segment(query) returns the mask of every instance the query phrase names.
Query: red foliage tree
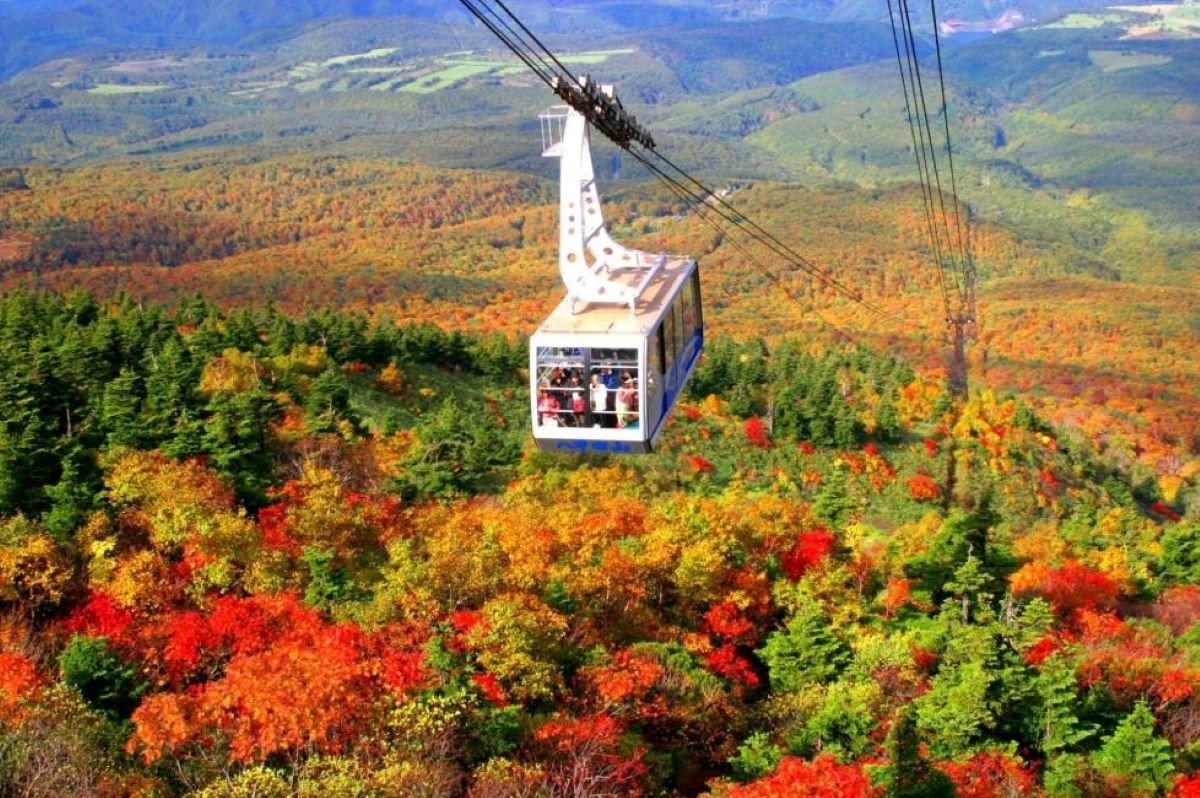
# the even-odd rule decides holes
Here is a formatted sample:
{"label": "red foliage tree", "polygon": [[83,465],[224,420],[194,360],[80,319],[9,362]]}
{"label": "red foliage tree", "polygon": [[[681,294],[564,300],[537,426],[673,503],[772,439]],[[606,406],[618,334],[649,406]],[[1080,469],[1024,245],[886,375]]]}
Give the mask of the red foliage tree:
{"label": "red foliage tree", "polygon": [[264,507],[259,511],[258,520],[263,537],[263,543],[266,548],[285,552],[290,556],[296,557],[300,556],[300,545],[288,534],[286,522],[287,505],[280,503]]}
{"label": "red foliage tree", "polygon": [[1039,668],[1046,660],[1060,649],[1060,641],[1054,634],[1047,634],[1036,642],[1025,651],[1024,659],[1026,663]]}
{"label": "red foliage tree", "polygon": [[1167,589],[1154,604],[1152,612],[1154,619],[1168,626],[1177,635],[1183,634],[1200,619],[1200,586],[1192,585],[1179,585]]}
{"label": "red foliage tree", "polygon": [[598,713],[578,718],[555,718],[544,724],[534,734],[535,755],[540,762],[550,794],[577,796],[585,798],[613,795],[638,796],[642,794],[640,779],[647,770],[642,761],[644,753],[640,747],[626,753],[621,752],[621,723],[610,715]]}
{"label": "red foliage tree", "polygon": [[147,761],[218,735],[228,741],[230,760],[242,763],[263,761],[273,756],[301,752],[337,753],[371,722],[384,692],[401,694],[423,682],[419,651],[399,651],[389,629],[369,636],[351,624],[330,625],[291,594],[276,596],[220,599],[209,614],[181,613],[151,630],[165,640],[162,657],[168,674],[177,679],[220,673],[217,679],[195,683],[179,691],[154,695],[133,713],[134,733],[128,749],[141,750]]}
{"label": "red foliage tree", "polygon": [[912,603],[911,586],[910,580],[902,578],[894,578],[889,581],[880,602],[884,609],[886,617],[892,617],[902,608]]}
{"label": "red foliage tree", "polygon": [[0,726],[9,721],[20,720],[22,703],[35,699],[44,683],[32,662],[22,655],[10,653],[0,653]]}
{"label": "red foliage tree", "polygon": [[487,632],[486,622],[480,613],[466,609],[453,611],[447,618],[453,631],[453,636],[447,643],[447,648],[454,653],[462,654],[469,650],[471,644],[469,638],[473,630],[479,628],[481,632]]}
{"label": "red foliage tree", "polygon": [[1180,777],[1176,782],[1167,798],[1200,798],[1200,773]]}
{"label": "red foliage tree", "polygon": [[1016,798],[1020,796],[1032,796],[1038,794],[1036,776],[1028,766],[1013,758],[998,752],[983,751],[964,762],[949,762],[941,765],[940,769],[954,782],[957,796],[961,798]]}
{"label": "red foliage tree", "polygon": [[656,689],[665,674],[663,666],[655,659],[626,650],[618,653],[609,665],[584,670],[583,675],[604,711],[610,714],[625,716],[631,714],[642,717],[658,716],[666,711],[665,699]]}
{"label": "red foliage tree", "polygon": [[796,757],[784,757],[773,774],[746,785],[734,787],[725,794],[725,798],[880,798],[884,792],[882,787],[874,786],[859,764],[838,764],[832,755],[820,755],[810,762]]}
{"label": "red foliage tree", "polygon": [[1029,563],[1011,576],[1011,584],[1015,594],[1041,596],[1051,603],[1059,613],[1066,615],[1081,609],[1097,610],[1113,607],[1119,594],[1119,586],[1108,575],[1068,559],[1061,567],[1054,567],[1041,562]]}
{"label": "red foliage tree", "polygon": [[757,687],[759,683],[759,678],[754,672],[750,663],[738,654],[734,645],[726,643],[706,656],[705,661],[708,668],[718,675],[736,684],[751,688]]}
{"label": "red foliage tree", "polygon": [[757,416],[752,416],[745,422],[744,429],[744,434],[751,445],[763,449],[769,448],[770,442],[764,423]]}
{"label": "red foliage tree", "polygon": [[1102,684],[1121,707],[1132,705],[1138,698],[1151,698],[1158,709],[1192,701],[1200,684],[1200,674],[1186,666],[1186,662],[1173,662],[1160,637],[1152,630],[1125,622],[1112,614],[1081,610],[1074,621],[1079,630],[1076,644],[1084,651],[1078,677],[1084,688]]}
{"label": "red foliage tree", "polygon": [[507,705],[508,701],[503,689],[494,675],[487,673],[472,674],[471,679],[485,699],[494,705],[502,707]]}
{"label": "red foliage tree", "polygon": [[755,629],[753,623],[748,619],[737,605],[729,601],[714,604],[706,613],[703,620],[703,628],[709,635],[734,643],[751,643],[755,635]]}
{"label": "red foliage tree", "polygon": [[827,556],[832,549],[836,539],[833,534],[823,528],[799,534],[794,545],[780,557],[780,564],[790,580],[795,582],[807,571]]}
{"label": "red foliage tree", "polygon": [[115,599],[104,591],[93,590],[85,603],[75,608],[66,620],[65,626],[68,632],[93,636],[102,636],[114,641],[121,640],[134,620],[133,614],[118,604]]}
{"label": "red foliage tree", "polygon": [[914,500],[921,501],[934,501],[941,497],[941,489],[937,482],[930,476],[922,472],[910,478],[907,483],[909,494]]}

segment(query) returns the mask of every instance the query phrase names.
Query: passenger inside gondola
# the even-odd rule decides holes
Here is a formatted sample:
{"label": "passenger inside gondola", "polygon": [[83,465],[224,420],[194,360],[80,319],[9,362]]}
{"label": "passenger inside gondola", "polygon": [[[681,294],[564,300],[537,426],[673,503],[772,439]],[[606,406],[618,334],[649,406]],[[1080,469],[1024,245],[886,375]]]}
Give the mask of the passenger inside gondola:
{"label": "passenger inside gondola", "polygon": [[549,388],[542,388],[539,392],[538,408],[540,423],[545,426],[559,426],[558,415],[560,408],[558,401],[550,392]]}
{"label": "passenger inside gondola", "polygon": [[632,349],[606,349],[548,348],[539,351],[537,375],[538,393],[538,425],[547,427],[612,428],[636,428],[638,417],[637,381],[639,374],[637,352]]}

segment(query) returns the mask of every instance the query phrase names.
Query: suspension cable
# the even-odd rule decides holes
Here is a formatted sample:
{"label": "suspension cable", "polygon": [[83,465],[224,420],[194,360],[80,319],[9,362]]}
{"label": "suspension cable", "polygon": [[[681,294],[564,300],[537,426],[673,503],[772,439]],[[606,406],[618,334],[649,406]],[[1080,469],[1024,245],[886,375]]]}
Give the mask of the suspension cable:
{"label": "suspension cable", "polygon": [[863,299],[861,292],[846,285],[781,240],[731,204],[703,183],[692,176],[660,152],[652,152],[654,156],[666,164],[701,192],[703,197],[711,197],[726,211],[722,215],[746,234],[823,283],[872,311],[881,315],[887,315],[881,308]]}
{"label": "suspension cable", "polygon": [[921,192],[922,202],[931,249],[938,264],[938,284],[947,314],[951,305],[950,295],[940,242],[933,216],[931,191],[927,177],[927,167],[924,135],[922,134],[918,144],[918,126],[913,124],[914,114],[906,73],[911,77],[911,69],[906,72],[905,62],[911,63],[907,38],[904,39],[904,59],[901,54],[901,39],[896,29],[892,0],[888,0],[888,9],[905,107],[906,118],[908,122],[912,144],[918,167],[918,181]]}
{"label": "suspension cable", "polygon": [[[631,155],[662,181],[688,199],[694,208],[706,207],[747,236],[829,288],[859,304],[873,313],[883,316],[888,315],[883,309],[862,297],[860,292],[845,285],[827,272],[801,256],[773,235],[759,226],[706,186],[680,170],[682,175],[700,190],[692,188],[666,172],[643,153],[631,151]],[[772,278],[771,270],[743,249],[738,249]],[[717,202],[716,208],[706,203],[710,197]],[[654,153],[662,160],[669,162],[664,156]]]}
{"label": "suspension cable", "polygon": [[535,73],[535,75],[553,89],[552,74],[534,62],[531,55],[526,47],[517,45],[516,40],[511,38],[483,11],[478,8],[473,0],[458,0],[462,5],[482,24],[490,31],[512,52]]}
{"label": "suspension cable", "polygon": [[[944,232],[944,239],[948,248],[953,239],[949,230],[945,205],[945,193],[942,187],[941,177],[926,98],[909,7],[907,0],[898,0],[901,13],[909,60],[910,78],[914,86],[916,118],[922,132],[923,140],[928,143],[928,152],[926,181],[932,175],[932,182],[928,183],[931,196],[936,200],[935,221],[939,218],[936,210],[940,210],[941,227]],[[960,298],[962,289],[958,266],[958,262],[950,258],[951,273],[954,278],[956,295]]]}
{"label": "suspension cable", "polygon": [[[719,196],[711,189],[672,161],[656,151],[652,144],[635,137],[614,137],[615,142],[628,152],[674,191],[681,191],[695,203],[703,204],[710,197],[716,200],[720,207],[711,209],[744,234],[828,287],[877,314],[886,315],[877,305],[863,299],[861,292],[848,286],[805,257]],[[520,20],[501,0],[492,0],[532,40],[532,44],[501,17],[499,12],[487,5],[487,0],[459,0],[463,5],[544,82],[562,96],[562,92],[547,58],[559,67],[566,78],[581,89],[586,89],[585,83],[571,73],[562,63]],[[682,183],[650,160],[646,153],[658,158],[687,183]],[[773,279],[777,278],[755,258],[750,258]],[[607,134],[606,126],[601,125],[599,129]],[[634,148],[640,143],[644,152]],[[488,13],[499,22],[490,19]]]}
{"label": "suspension cable", "polygon": [[541,41],[508,7],[502,0],[494,0],[499,7],[526,33],[537,47],[548,55],[564,76],[576,85],[582,87],[582,83],[551,50],[544,45]]}
{"label": "suspension cable", "polygon": [[[721,238],[722,242],[727,241],[742,257],[758,266],[760,271],[790,300],[798,305],[804,305],[804,300],[795,294],[791,288],[784,282],[781,276],[763,267],[760,261],[736,238],[727,237],[727,231],[716,221],[710,217],[709,212],[713,210],[703,201],[697,202],[692,193],[683,185],[669,177],[656,174],[660,181],[687,204],[703,222],[713,229]],[[810,313],[819,322],[832,330],[836,338],[866,348],[858,338],[827,319],[818,311],[814,309]],[[645,164],[650,170],[654,168],[649,164]]]}
{"label": "suspension cable", "polygon": [[952,200],[955,212],[955,221],[958,237],[959,249],[964,258],[969,256],[969,250],[964,235],[964,230],[959,209],[957,186],[949,125],[949,116],[945,85],[942,54],[935,3],[931,0],[930,6],[934,36],[934,40],[943,113],[944,132],[947,144],[947,157],[950,176]]}

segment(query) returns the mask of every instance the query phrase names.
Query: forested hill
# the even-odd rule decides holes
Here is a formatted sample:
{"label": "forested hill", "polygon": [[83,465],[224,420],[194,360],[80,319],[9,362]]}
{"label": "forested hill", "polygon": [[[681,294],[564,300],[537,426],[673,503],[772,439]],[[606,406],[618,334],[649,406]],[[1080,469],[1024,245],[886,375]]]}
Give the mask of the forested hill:
{"label": "forested hill", "polygon": [[563,797],[1135,798],[1200,796],[1200,193],[1200,27],[1194,2],[1112,7],[1094,0],[943,0],[944,50],[914,41],[936,73],[979,282],[968,396],[956,401],[944,389],[945,312],[912,159],[886,4],[856,0],[509,0],[567,66],[614,83],[672,158],[851,290],[841,292],[710,226],[617,150],[594,141],[610,233],[631,246],[698,258],[707,349],[654,454],[629,459],[540,453],[531,443],[528,334],[559,298],[552,161],[541,157],[535,114],[552,95],[453,0],[0,0],[0,798]]}
{"label": "forested hill", "polygon": [[1054,428],[1020,401],[981,390],[960,406],[902,361],[846,346],[815,352],[808,340],[714,341],[656,455],[615,461],[539,454],[529,445],[521,342],[317,310],[293,319],[268,308],[223,312],[198,299],[169,310],[152,304],[15,292],[0,305],[0,785],[20,795],[713,795],[1120,795],[1192,794],[1200,679],[1200,530],[1195,469],[1175,483],[1130,483],[1077,432]]}
{"label": "forested hill", "polygon": [[[254,46],[291,37],[306,27],[337,20],[395,18],[433,21],[466,29],[471,19],[458,0],[262,0],[250,4],[224,0],[108,0],[88,3],[83,0],[0,0],[0,44],[0,78],[6,78],[41,61],[84,51],[112,47],[114,43],[132,47]],[[508,4],[539,31],[590,33],[711,24],[732,21],[797,18],[821,21],[882,21],[887,13],[881,8],[852,0],[817,2],[807,0],[767,3],[739,0],[716,5],[698,0],[653,0],[637,4],[621,0],[513,0]],[[1009,8],[1019,10],[1028,19],[1043,19],[1072,10],[1102,7],[1096,0],[1024,0],[1000,5],[972,0],[955,0],[947,6],[948,15],[978,21],[1000,18]]]}

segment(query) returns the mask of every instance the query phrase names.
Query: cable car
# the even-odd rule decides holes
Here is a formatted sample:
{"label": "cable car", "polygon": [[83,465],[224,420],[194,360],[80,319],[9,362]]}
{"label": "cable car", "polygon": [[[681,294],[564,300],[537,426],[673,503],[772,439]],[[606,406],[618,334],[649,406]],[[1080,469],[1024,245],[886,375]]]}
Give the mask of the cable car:
{"label": "cable car", "polygon": [[[588,120],[572,107],[554,106],[541,114],[544,157],[560,157],[560,272],[568,294],[530,338],[531,411],[533,435],[540,448],[548,451],[640,453],[651,452],[702,351],[704,338],[698,263],[692,258],[629,249],[613,241],[605,225],[591,160]],[[611,98],[612,87],[601,88]]]}

